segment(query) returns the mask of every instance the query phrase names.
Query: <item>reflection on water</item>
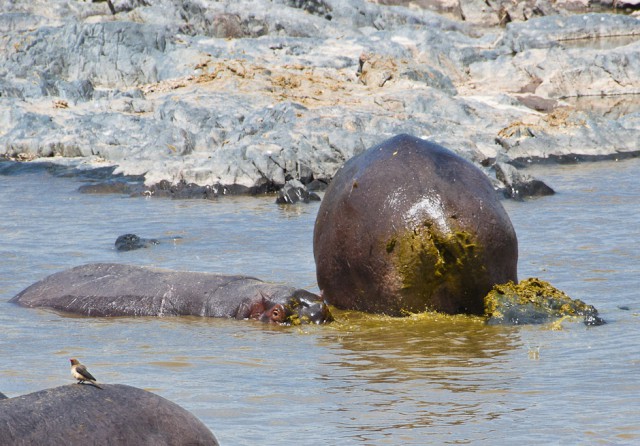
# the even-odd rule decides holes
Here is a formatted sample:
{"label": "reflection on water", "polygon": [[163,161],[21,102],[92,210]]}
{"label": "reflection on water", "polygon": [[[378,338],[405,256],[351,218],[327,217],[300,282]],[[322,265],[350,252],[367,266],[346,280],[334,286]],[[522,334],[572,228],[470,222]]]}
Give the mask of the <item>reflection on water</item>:
{"label": "reflection on water", "polygon": [[588,96],[564,98],[562,101],[566,103],[573,109],[609,119],[618,119],[629,114],[640,112],[640,95],[630,95],[608,96],[604,97],[598,96]]}
{"label": "reflection on water", "polygon": [[[102,318],[66,317],[50,311],[21,308],[7,303],[13,295],[47,274],[84,263],[102,261],[149,265],[177,269],[244,274],[316,290],[312,248],[313,225],[318,203],[289,207],[274,205],[274,197],[226,198],[214,201],[180,201],[77,194],[78,181],[37,172],[0,177],[0,326],[4,327],[0,342],[0,391],[12,396],[72,383],[67,359],[77,356],[101,382],[129,384],[155,392],[190,410],[210,427],[223,445],[330,444],[350,445],[499,444],[633,444],[639,442],[640,386],[640,296],[637,285],[640,274],[640,181],[640,158],[625,161],[537,168],[531,173],[549,183],[558,194],[522,203],[504,202],[520,240],[519,276],[536,276],[599,308],[608,325],[589,328],[580,323],[564,323],[561,332],[545,327],[487,327],[479,318],[419,315],[402,320],[336,311],[338,322],[327,326],[275,327],[258,323],[196,318]],[[121,254],[112,247],[116,237],[129,231],[147,238],[182,236],[181,240]]]}
{"label": "reflection on water", "polygon": [[[335,360],[326,362],[330,373],[323,379],[332,384],[327,391],[337,399],[337,409],[344,419],[337,425],[351,437],[377,442],[387,438],[394,444],[418,444],[417,437],[408,433],[420,428],[439,429],[448,426],[463,425],[480,417],[489,420],[500,417],[504,411],[497,408],[497,398],[513,387],[515,376],[500,370],[508,358],[507,353],[519,346],[517,331],[511,328],[485,326],[479,317],[420,315],[404,319],[365,316],[357,313],[338,314],[339,323],[322,338],[321,344],[335,352]],[[402,442],[398,438],[398,433],[408,431]]]}
{"label": "reflection on water", "polygon": [[640,36],[631,34],[632,35],[624,35],[607,37],[589,38],[568,39],[559,41],[562,46],[568,48],[584,49],[607,50],[635,43],[640,40]]}
{"label": "reflection on water", "polygon": [[[517,345],[517,330],[509,327],[500,329],[485,325],[483,319],[478,317],[435,315],[426,314],[403,318],[374,317],[353,313],[338,313],[337,333],[330,339],[332,344],[338,343],[340,349],[348,351],[349,355],[342,356],[338,365],[356,373],[375,373],[376,379],[394,381],[428,377],[436,381],[445,374],[448,378],[453,378],[452,371],[460,367],[464,370],[475,367],[481,367],[488,362],[494,361]],[[451,385],[450,391],[463,381],[445,382],[445,387]],[[472,390],[478,385],[475,381],[469,384],[470,388],[461,390]]]}

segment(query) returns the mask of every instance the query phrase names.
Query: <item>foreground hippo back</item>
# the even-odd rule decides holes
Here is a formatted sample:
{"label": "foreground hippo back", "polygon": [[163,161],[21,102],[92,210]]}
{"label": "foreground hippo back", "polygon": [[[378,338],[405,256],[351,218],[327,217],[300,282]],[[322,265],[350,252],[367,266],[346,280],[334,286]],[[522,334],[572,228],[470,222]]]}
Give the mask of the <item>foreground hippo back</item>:
{"label": "foreground hippo back", "polygon": [[187,315],[244,319],[258,319],[267,322],[306,322],[323,323],[331,320],[330,311],[318,296],[305,290],[264,282],[253,277],[177,271],[120,264],[98,263],[84,265],[50,275],[30,286],[10,300],[15,303],[28,307],[40,307],[89,316],[160,316]]}
{"label": "foreground hippo back", "polygon": [[130,386],[101,384],[102,389],[89,385],[71,384],[0,401],[0,444],[15,445],[127,445],[144,446],[173,445],[218,445],[216,438],[206,426],[192,414],[178,405],[155,394]]}
{"label": "foreground hippo back", "polygon": [[487,177],[474,165],[441,146],[407,135],[399,135],[371,148],[348,161],[337,173],[326,192],[319,210],[314,229],[314,250],[318,284],[328,302],[338,307],[385,314],[398,315],[430,309],[450,313],[483,314],[483,299],[494,284],[517,280],[517,239],[509,218],[498,199]]}

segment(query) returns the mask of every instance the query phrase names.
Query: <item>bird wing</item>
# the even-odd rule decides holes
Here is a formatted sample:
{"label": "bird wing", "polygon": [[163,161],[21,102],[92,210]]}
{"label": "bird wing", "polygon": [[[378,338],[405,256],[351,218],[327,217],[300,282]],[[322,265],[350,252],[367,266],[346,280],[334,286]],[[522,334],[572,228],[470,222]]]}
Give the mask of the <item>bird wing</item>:
{"label": "bird wing", "polygon": [[80,375],[85,379],[93,381],[96,381],[95,377],[90,373],[84,365],[78,365],[76,368],[76,372]]}

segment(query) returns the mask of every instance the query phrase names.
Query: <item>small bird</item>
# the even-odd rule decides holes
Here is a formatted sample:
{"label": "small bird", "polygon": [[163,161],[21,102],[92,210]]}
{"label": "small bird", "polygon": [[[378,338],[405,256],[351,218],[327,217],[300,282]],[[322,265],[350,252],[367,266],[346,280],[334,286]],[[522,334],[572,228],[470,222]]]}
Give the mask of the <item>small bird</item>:
{"label": "small bird", "polygon": [[74,378],[78,380],[78,384],[81,384],[87,381],[92,385],[101,389],[103,388],[97,384],[95,378],[87,369],[87,368],[76,359],[70,359],[71,365],[71,373]]}

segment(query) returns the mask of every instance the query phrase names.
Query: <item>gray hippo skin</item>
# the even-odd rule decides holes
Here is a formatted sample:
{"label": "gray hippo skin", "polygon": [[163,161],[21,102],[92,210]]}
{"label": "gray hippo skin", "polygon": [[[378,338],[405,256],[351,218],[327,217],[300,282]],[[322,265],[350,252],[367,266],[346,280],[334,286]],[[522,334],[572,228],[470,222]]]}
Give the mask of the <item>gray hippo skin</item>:
{"label": "gray hippo skin", "polygon": [[336,307],[397,316],[430,310],[452,313],[483,314],[485,296],[495,284],[517,281],[518,246],[516,236],[510,221],[486,175],[477,167],[442,146],[407,135],[398,135],[352,158],[338,171],[326,192],[318,212],[314,230],[314,251],[318,284],[326,301]]}
{"label": "gray hippo skin", "polygon": [[331,322],[332,317],[325,303],[316,295],[305,290],[264,282],[253,277],[225,275],[197,272],[185,272],[120,264],[105,264],[99,263],[80,266],[51,275],[25,289],[9,301],[23,306],[51,308],[58,311],[96,317],[119,316],[168,316],[187,315],[257,320],[286,324]]}
{"label": "gray hippo skin", "polygon": [[156,239],[148,239],[142,238],[134,234],[124,234],[117,238],[114,244],[117,251],[128,251],[135,250],[143,248],[147,248],[151,246],[156,245],[160,243],[160,241]]}
{"label": "gray hippo skin", "polygon": [[122,446],[201,445],[213,446],[219,444],[212,432],[191,413],[178,405],[155,394],[130,386],[101,384],[102,389],[90,385],[70,384],[17,397],[0,400],[0,444],[17,446],[24,445],[105,445]]}

